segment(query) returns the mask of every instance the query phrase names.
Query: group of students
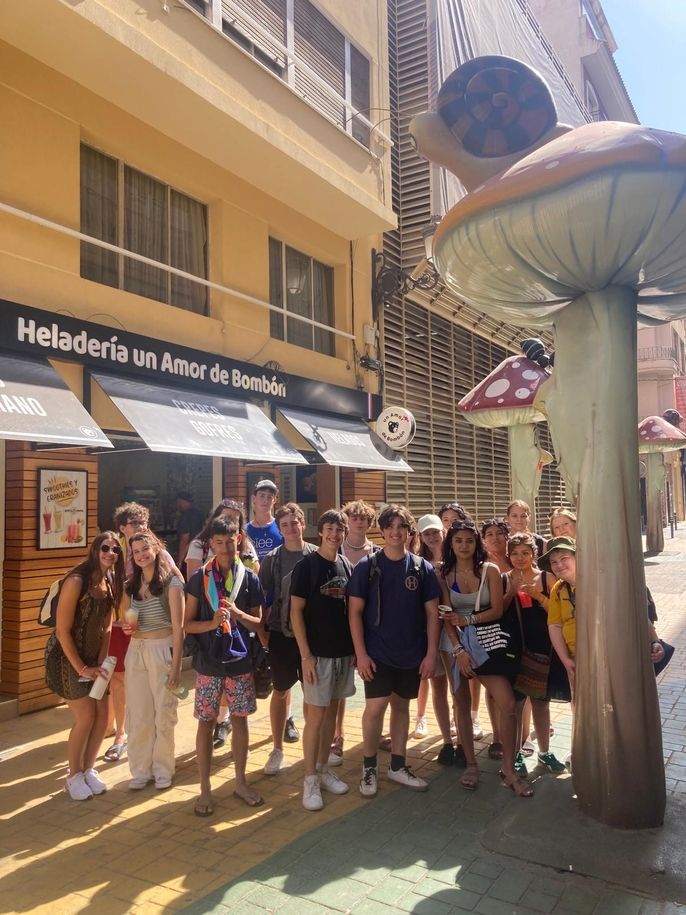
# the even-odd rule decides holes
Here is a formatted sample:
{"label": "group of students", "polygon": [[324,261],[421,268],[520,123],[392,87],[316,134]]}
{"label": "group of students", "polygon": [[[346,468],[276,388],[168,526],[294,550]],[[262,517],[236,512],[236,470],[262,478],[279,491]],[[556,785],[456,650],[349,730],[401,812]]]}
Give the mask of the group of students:
{"label": "group of students", "polygon": [[[527,708],[531,707],[538,745],[537,763],[555,773],[565,768],[549,750],[549,699],[571,699],[574,684],[575,624],[575,516],[566,508],[553,512],[549,544],[528,530],[529,510],[523,502],[512,502],[503,519],[490,519],[479,528],[458,503],[449,503],[416,521],[404,506],[388,505],[378,514],[361,500],[325,512],[317,522],[318,546],[305,542],[305,515],[296,503],[286,503],[273,512],[278,490],[270,479],[257,482],[252,495],[253,520],[246,526],[241,503],[223,499],[189,548],[186,558],[187,581],[147,524],[146,509],[131,502],[117,510],[114,530],[96,536],[86,559],[63,579],[57,611],[57,627],[46,648],[46,677],[49,687],[66,700],[75,719],[68,745],[69,771],[65,789],[77,801],[107,790],[94,767],[108,724],[108,703],[88,697],[106,654],[116,654],[118,670],[110,682],[116,739],[104,757],[119,759],[128,739],[130,790],[170,788],[174,774],[174,736],[184,635],[193,653],[200,794],[193,809],[199,817],[213,814],[210,774],[212,752],[231,733],[236,798],[251,807],[261,806],[263,799],[247,781],[248,718],[257,708],[250,652],[219,660],[214,649],[217,631],[236,632],[245,645],[258,638],[268,652],[273,683],[269,712],[273,742],[264,773],[275,777],[284,765],[283,741],[299,739],[290,711],[290,690],[300,680],[304,699],[304,779],[302,805],[309,811],[323,808],[322,791],[343,795],[350,786],[332,771],[343,762],[345,699],[355,693],[355,669],[364,683],[362,795],[370,799],[378,792],[378,748],[390,750],[389,780],[419,792],[429,787],[406,762],[411,700],[419,698],[415,736],[424,736],[429,682],[444,743],[437,761],[464,765],[461,786],[474,791],[480,782],[473,741],[482,736],[476,682],[485,688],[493,735],[488,755],[501,759],[500,778],[519,797],[532,797],[524,758],[532,752]],[[533,696],[520,684],[522,648],[548,660],[544,689]],[[452,693],[458,736],[453,742],[448,694]],[[374,545],[367,534],[376,521],[384,545]],[[389,737],[383,738],[385,714],[390,707]]]}

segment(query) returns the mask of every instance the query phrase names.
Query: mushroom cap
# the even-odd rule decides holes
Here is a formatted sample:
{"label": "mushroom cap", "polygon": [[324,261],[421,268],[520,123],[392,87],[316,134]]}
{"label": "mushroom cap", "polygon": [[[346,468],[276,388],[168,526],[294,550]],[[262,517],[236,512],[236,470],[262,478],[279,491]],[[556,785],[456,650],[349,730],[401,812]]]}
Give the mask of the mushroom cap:
{"label": "mushroom cap", "polygon": [[434,238],[434,258],[447,284],[471,304],[519,324],[549,324],[555,312],[579,296],[612,285],[636,288],[639,316],[652,322],[672,319],[686,311],[686,137],[627,123],[597,122],[580,127],[542,146],[466,196],[443,219]]}
{"label": "mushroom cap", "polygon": [[639,453],[665,453],[686,447],[686,434],[659,416],[649,416],[640,422],[638,427],[639,437]]}
{"label": "mushroom cap", "polygon": [[529,424],[545,421],[546,417],[540,410],[534,407],[535,396],[541,384],[549,378],[549,373],[532,361],[523,356],[512,356],[507,358],[457,403],[457,410],[463,414],[468,421],[477,426],[492,428]]}

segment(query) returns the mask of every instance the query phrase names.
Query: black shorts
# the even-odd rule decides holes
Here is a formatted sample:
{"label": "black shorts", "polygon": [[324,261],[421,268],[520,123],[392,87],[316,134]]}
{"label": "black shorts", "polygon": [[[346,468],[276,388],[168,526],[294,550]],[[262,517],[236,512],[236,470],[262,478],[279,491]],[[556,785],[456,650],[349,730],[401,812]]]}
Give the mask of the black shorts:
{"label": "black shorts", "polygon": [[274,689],[280,692],[290,690],[301,677],[301,660],[296,638],[284,636],[280,631],[270,631],[268,644],[270,664]]}
{"label": "black shorts", "polygon": [[394,667],[375,661],[376,669],[373,680],[364,682],[365,698],[378,698],[387,697],[394,693],[400,697],[408,700],[417,698],[420,682],[419,668],[405,669]]}

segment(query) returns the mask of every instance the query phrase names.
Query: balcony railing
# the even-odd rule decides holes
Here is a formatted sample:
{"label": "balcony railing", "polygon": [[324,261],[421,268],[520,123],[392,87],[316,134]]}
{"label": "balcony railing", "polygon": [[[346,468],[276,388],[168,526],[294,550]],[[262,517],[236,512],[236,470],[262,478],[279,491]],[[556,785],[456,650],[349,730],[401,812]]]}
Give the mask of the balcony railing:
{"label": "balcony railing", "polygon": [[638,361],[642,362],[668,360],[677,361],[676,351],[675,348],[667,346],[653,346],[638,349]]}

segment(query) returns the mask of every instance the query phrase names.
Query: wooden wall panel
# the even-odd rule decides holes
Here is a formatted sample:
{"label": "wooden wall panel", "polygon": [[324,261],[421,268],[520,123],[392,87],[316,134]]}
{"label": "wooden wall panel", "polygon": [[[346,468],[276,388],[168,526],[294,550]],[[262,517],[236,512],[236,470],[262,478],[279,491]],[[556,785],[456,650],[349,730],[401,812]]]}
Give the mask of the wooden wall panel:
{"label": "wooden wall panel", "polygon": [[360,471],[349,468],[341,468],[341,497],[343,505],[349,501],[360,499],[369,502],[373,507],[378,507],[379,503],[386,503],[386,474],[381,471]]}
{"label": "wooden wall panel", "polygon": [[[39,603],[51,583],[84,558],[87,552],[87,545],[97,533],[97,457],[76,449],[61,451],[35,451],[29,443],[7,441],[6,446],[6,471],[5,556],[2,601],[2,623],[3,629],[0,691],[17,699],[20,714],[58,704],[62,701],[48,690],[44,683],[44,648],[51,631],[36,624]],[[58,470],[75,469],[88,471],[88,531],[84,549],[38,551],[37,546],[37,480],[39,467]]]}

